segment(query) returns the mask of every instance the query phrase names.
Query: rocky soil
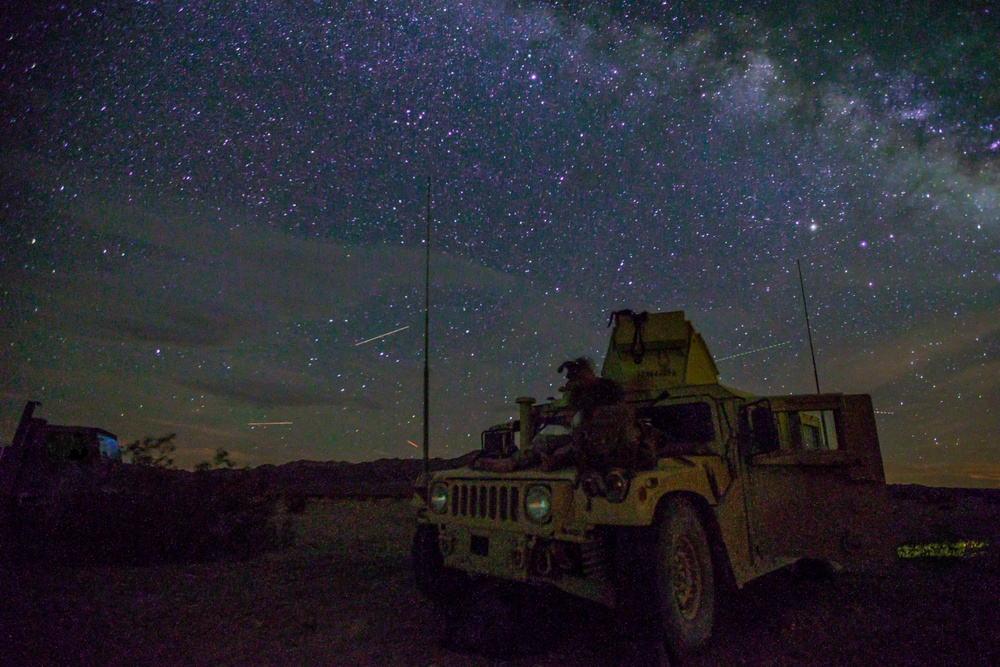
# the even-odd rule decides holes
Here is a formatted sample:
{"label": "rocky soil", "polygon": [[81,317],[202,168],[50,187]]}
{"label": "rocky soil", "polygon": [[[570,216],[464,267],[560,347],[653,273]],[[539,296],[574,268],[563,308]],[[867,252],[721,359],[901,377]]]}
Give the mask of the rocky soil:
{"label": "rocky soil", "polygon": [[[514,655],[504,661],[473,651],[457,651],[443,646],[443,619],[415,590],[408,562],[412,519],[409,501],[387,498],[373,500],[311,499],[303,514],[291,517],[298,537],[293,547],[247,560],[131,567],[0,564],[0,666],[109,665],[272,666],[316,665],[483,666],[599,666],[620,664],[610,611],[553,594],[530,594],[521,598],[519,636]],[[991,543],[975,557],[908,559],[879,571],[817,580],[782,571],[747,585],[729,604],[709,650],[688,665],[857,665],[1000,664],[1000,493],[926,489],[919,487],[892,487],[894,523],[901,544],[938,539],[974,538]]]}

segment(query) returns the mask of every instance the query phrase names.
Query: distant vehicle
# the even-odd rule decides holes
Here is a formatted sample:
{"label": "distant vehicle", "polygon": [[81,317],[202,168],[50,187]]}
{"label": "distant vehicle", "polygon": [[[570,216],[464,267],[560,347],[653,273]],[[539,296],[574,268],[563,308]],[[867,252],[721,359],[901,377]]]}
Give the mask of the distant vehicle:
{"label": "distant vehicle", "polygon": [[34,411],[41,403],[29,400],[25,405],[11,444],[0,450],[0,495],[16,495],[23,491],[54,465],[64,462],[71,462],[84,467],[95,467],[108,460],[119,460],[121,456],[116,435],[101,428],[50,424],[44,419],[34,417]]}
{"label": "distant vehicle", "polygon": [[485,430],[479,459],[466,468],[436,472],[417,482],[417,526],[412,552],[416,581],[424,594],[444,605],[462,604],[459,592],[471,580],[492,578],[548,586],[613,607],[621,617],[653,619],[670,653],[678,657],[700,650],[711,638],[720,587],[739,587],[767,573],[800,560],[837,567],[858,567],[883,562],[893,553],[886,537],[886,485],[872,403],[868,395],[825,394],[759,397],[723,385],[706,344],[681,311],[648,314],[623,311],[613,314],[614,327],[599,378],[587,380],[599,396],[589,404],[569,376],[561,399],[539,404],[532,398],[519,398],[519,419]]}

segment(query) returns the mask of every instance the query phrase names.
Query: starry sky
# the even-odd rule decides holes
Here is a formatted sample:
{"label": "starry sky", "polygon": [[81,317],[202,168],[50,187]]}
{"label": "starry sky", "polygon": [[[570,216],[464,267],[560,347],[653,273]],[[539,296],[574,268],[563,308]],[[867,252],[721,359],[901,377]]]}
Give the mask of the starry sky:
{"label": "starry sky", "polygon": [[873,395],[889,482],[1000,487],[1000,13],[987,2],[605,3],[479,0],[30,1],[0,12],[0,438],[9,440],[24,400],[37,399],[49,421],[103,426],[126,441],[177,432],[178,463],[189,467],[223,446],[239,464],[419,456],[422,422],[424,216],[429,176],[432,180],[431,455],[454,456],[478,447],[480,430],[515,414],[514,397],[556,395],[560,361],[582,355],[603,359],[611,310],[684,310],[706,339],[727,384],[761,394],[810,393],[813,379],[795,262],[802,261],[822,389]]}

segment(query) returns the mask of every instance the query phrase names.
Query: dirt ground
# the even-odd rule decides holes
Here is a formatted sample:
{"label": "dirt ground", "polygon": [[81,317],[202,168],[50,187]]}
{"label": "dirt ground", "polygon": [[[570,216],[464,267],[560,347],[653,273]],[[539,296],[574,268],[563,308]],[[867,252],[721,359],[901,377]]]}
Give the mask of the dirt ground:
{"label": "dirt ground", "polygon": [[[619,664],[610,611],[553,594],[528,597],[534,611],[514,657],[504,660],[450,650],[442,645],[442,619],[416,592],[409,566],[409,547],[413,526],[409,501],[315,501],[297,520],[298,540],[293,548],[247,561],[131,568],[85,567],[38,568],[0,565],[0,664],[14,666],[281,666],[349,665],[475,667],[490,665],[592,667]],[[813,580],[782,571],[750,584],[731,601],[708,651],[686,665],[857,665],[1000,664],[1000,558],[994,544],[974,558],[900,563],[876,573],[838,575],[831,580]]]}

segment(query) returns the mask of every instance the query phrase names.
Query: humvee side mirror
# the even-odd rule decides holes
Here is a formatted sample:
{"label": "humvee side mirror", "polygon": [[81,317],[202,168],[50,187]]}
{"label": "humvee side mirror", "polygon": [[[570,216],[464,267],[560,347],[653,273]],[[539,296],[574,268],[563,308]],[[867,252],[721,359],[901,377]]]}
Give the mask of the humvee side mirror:
{"label": "humvee side mirror", "polygon": [[774,423],[773,413],[770,408],[761,405],[751,408],[751,417],[753,438],[752,451],[757,454],[765,454],[777,451],[780,447],[779,435]]}
{"label": "humvee side mirror", "polygon": [[771,409],[763,405],[743,407],[739,414],[739,421],[740,439],[744,456],[747,460],[754,455],[772,453],[780,448],[779,434],[775,425]]}
{"label": "humvee side mirror", "polygon": [[742,406],[739,410],[738,415],[738,440],[740,457],[745,460],[749,459],[752,449],[752,437],[749,416],[749,411],[746,406]]}

